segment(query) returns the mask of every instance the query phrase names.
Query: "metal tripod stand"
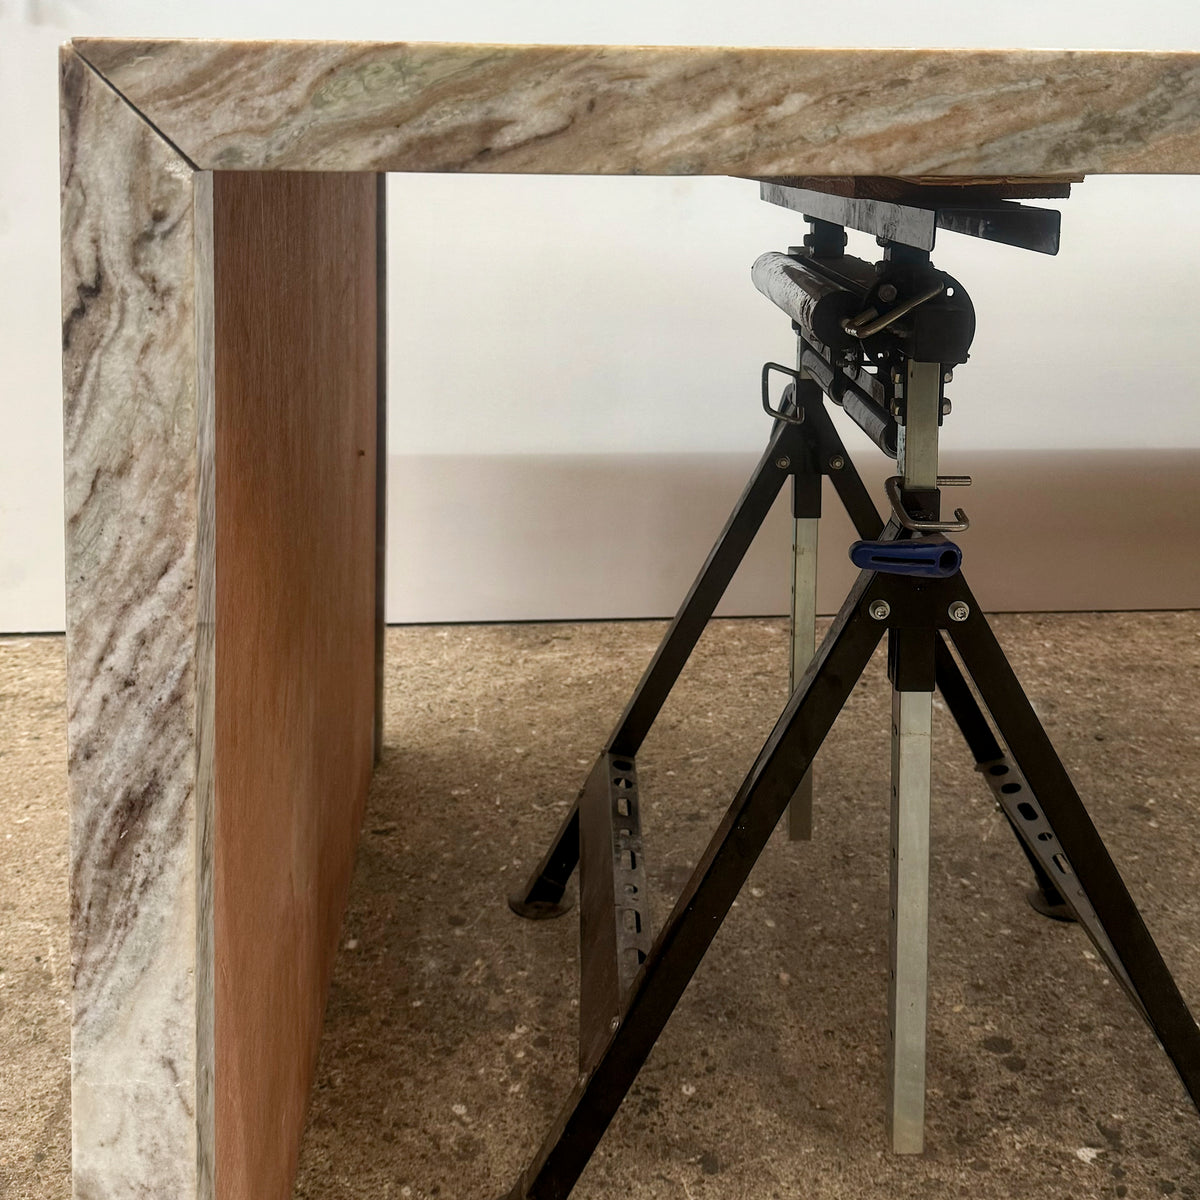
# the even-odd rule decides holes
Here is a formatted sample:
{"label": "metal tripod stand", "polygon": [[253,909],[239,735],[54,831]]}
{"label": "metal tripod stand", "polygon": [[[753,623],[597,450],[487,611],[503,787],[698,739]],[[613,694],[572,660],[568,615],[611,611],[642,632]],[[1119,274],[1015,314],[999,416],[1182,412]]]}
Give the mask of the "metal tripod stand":
{"label": "metal tripod stand", "polygon": [[[509,1200],[560,1200],[570,1193],[790,801],[802,805],[813,758],[885,632],[893,696],[889,1124],[893,1151],[918,1153],[923,1145],[930,744],[932,690],[940,690],[981,772],[1021,843],[1037,880],[1035,908],[1078,920],[1157,1037],[1194,1103],[1200,1108],[1200,1032],[1068,776],[958,568],[962,554],[943,535],[966,527],[965,513],[941,520],[937,446],[947,369],[963,361],[974,330],[974,312],[959,284],[931,268],[928,249],[888,240],[883,264],[871,268],[845,256],[842,228],[835,222],[812,220],[813,234],[791,255],[764,255],[755,266],[755,283],[792,317],[800,338],[799,369],[764,367],[764,404],[777,418],[765,453],[549,849],[509,906],[526,918],[559,915],[570,876],[578,864],[581,932],[580,1075],[541,1147],[508,1195]],[[822,476],[828,476],[860,535],[851,556],[864,567],[657,936],[647,927],[636,754],[772,503],[790,476],[796,522],[819,518]],[[889,487],[892,517],[884,524],[825,409],[825,391],[899,463]],[[796,377],[777,409],[768,404],[768,368]],[[811,584],[808,570],[795,569],[800,593]],[[807,832],[804,810],[792,831]]]}

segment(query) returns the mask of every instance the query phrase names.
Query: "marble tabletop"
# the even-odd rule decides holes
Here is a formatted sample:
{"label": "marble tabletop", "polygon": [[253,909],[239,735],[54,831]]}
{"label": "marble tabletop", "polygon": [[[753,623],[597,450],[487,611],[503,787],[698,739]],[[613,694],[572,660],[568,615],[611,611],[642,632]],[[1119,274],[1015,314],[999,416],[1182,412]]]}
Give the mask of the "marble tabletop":
{"label": "marble tabletop", "polygon": [[1200,173],[1200,54],[1187,52],[468,45],[464,44],[80,39],[73,48],[198,169],[267,169],[701,175],[855,174],[916,176]]}

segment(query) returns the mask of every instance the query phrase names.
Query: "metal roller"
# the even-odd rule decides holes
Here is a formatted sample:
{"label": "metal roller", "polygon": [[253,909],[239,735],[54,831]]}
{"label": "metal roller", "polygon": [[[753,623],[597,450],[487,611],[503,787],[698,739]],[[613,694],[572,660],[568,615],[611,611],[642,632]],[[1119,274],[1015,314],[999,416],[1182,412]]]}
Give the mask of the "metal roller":
{"label": "metal roller", "polygon": [[840,404],[845,412],[884,454],[893,459],[897,458],[898,436],[897,423],[888,411],[843,372],[837,371],[815,351],[805,348],[801,355],[801,367],[835,403]]}
{"label": "metal roller", "polygon": [[858,344],[855,338],[844,330],[843,322],[852,320],[858,313],[860,302],[852,293],[834,283],[822,279],[805,270],[789,255],[778,252],[766,252],[752,265],[751,274],[755,287],[793,320],[825,345],[839,349],[848,349]]}

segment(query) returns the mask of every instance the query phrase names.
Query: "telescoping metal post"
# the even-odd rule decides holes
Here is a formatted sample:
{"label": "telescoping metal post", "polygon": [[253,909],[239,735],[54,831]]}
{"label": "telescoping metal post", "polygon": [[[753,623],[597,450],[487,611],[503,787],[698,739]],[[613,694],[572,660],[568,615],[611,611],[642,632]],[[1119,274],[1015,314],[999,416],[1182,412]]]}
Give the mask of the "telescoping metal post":
{"label": "telescoping metal post", "polygon": [[[809,425],[806,442],[810,460],[798,465],[792,480],[792,531],[789,692],[797,688],[816,652],[817,566],[823,465],[818,463],[819,441]],[[793,254],[843,256],[848,241],[844,229],[837,224],[812,220],[803,247],[792,247],[786,260],[789,267],[794,267]],[[813,835],[813,770],[810,766],[793,796],[788,809],[787,827],[789,840],[810,840]],[[806,366],[803,326],[792,317],[797,334],[797,401],[807,394],[814,409],[823,403],[818,382],[804,382],[813,378]],[[793,302],[813,301],[814,297],[805,293],[803,282],[796,291],[796,279],[788,276]]]}
{"label": "telescoping metal post", "polygon": [[[816,651],[817,563],[822,474],[812,469],[817,464],[811,463],[793,475],[792,486],[793,535],[792,539],[789,692],[794,691],[808,667]],[[788,835],[791,840],[810,840],[813,827],[813,771],[810,766],[793,796],[788,811]],[[802,379],[807,377],[803,362],[803,340],[797,339],[797,369]],[[817,392],[814,402],[819,405],[822,400]]]}
{"label": "telescoping metal post", "polygon": [[[928,962],[928,906],[933,656],[933,632],[893,629],[890,661],[893,689],[892,699],[889,1034],[889,1125],[892,1148],[895,1153],[916,1154],[923,1150]],[[904,387],[904,421],[898,437],[898,462],[905,492],[937,495],[938,431],[941,402],[941,364],[908,361]]]}

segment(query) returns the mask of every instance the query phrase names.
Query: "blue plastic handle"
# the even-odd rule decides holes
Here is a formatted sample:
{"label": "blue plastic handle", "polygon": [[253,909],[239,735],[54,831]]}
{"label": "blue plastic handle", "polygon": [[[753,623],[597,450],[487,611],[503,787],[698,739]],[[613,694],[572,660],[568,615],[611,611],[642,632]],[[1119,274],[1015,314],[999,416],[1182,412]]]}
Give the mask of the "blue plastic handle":
{"label": "blue plastic handle", "polygon": [[957,573],[961,567],[962,553],[958,545],[939,536],[891,541],[857,541],[851,545],[849,552],[851,560],[857,567],[889,574],[937,578],[947,578]]}

